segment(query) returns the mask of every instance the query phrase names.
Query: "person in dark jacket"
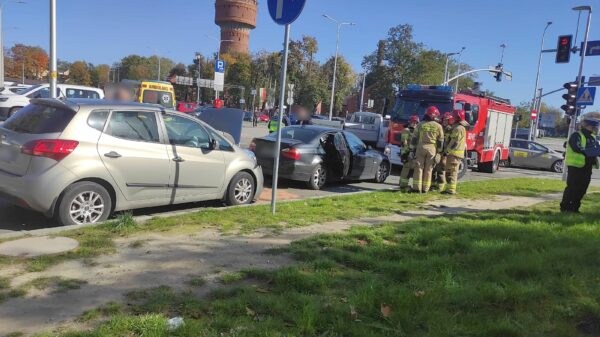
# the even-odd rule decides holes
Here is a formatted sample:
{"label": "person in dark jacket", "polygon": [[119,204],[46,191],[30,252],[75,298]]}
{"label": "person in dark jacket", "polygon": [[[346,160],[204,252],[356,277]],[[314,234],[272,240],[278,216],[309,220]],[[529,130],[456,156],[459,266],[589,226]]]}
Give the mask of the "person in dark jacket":
{"label": "person in dark jacket", "polygon": [[579,131],[572,134],[567,143],[565,160],[568,168],[567,181],[567,185],[564,191],[562,201],[560,205],[561,212],[568,212],[579,213],[582,198],[585,196],[591,180],[592,170],[599,167],[598,156],[586,154],[586,150],[596,145],[600,126],[600,114],[596,113],[590,113],[585,115],[581,123]]}

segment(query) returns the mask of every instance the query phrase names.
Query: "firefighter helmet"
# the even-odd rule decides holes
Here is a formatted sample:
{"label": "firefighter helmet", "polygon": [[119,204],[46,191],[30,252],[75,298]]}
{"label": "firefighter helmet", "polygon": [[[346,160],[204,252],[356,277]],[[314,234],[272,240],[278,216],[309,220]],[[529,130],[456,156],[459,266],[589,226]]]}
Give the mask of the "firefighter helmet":
{"label": "firefighter helmet", "polygon": [[432,121],[437,119],[440,115],[440,113],[437,107],[433,106],[431,106],[426,110],[425,115],[425,117],[430,120]]}
{"label": "firefighter helmet", "polygon": [[414,115],[410,117],[408,122],[410,123],[414,123],[418,124],[420,121],[420,119],[418,115]]}
{"label": "firefighter helmet", "polygon": [[462,122],[466,120],[465,110],[454,110],[454,114],[453,115],[456,121],[458,121]]}
{"label": "firefighter helmet", "polygon": [[454,123],[454,115],[452,113],[448,112],[445,112],[443,116],[442,121],[446,122],[449,126],[450,125]]}

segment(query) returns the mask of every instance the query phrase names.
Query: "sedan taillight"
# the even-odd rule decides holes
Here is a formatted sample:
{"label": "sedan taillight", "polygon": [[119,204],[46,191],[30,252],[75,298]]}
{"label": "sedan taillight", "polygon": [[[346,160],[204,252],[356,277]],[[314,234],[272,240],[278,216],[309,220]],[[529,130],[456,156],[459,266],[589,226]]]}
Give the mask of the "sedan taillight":
{"label": "sedan taillight", "polygon": [[296,148],[290,147],[292,148],[287,148],[282,150],[281,153],[283,157],[294,160],[299,160],[301,156],[300,155],[300,154]]}
{"label": "sedan taillight", "polygon": [[59,161],[63,159],[73,152],[79,143],[78,141],[68,140],[49,140],[43,139],[41,140],[37,140],[31,141],[27,143],[22,147],[21,152],[33,156],[46,157]]}

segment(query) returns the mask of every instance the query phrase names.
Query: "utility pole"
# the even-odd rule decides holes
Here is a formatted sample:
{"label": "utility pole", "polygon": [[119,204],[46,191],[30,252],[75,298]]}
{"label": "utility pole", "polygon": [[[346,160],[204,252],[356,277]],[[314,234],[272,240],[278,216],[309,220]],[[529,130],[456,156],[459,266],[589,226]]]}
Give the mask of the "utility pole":
{"label": "utility pole", "polygon": [[[549,27],[552,23],[551,21],[547,22],[547,23],[542,35],[541,45],[539,57],[538,62],[536,78],[534,90],[534,96],[532,100],[531,110],[535,109],[536,101],[536,95],[538,94],[538,90],[539,82],[540,78],[541,66],[543,55],[545,36],[547,31]],[[532,138],[536,138],[531,134],[536,131],[533,129],[533,125],[532,123],[532,128],[530,128],[529,136],[529,140],[532,140]],[[538,113],[539,115],[539,110]]]}
{"label": "utility pole", "polygon": [[[581,53],[581,57],[578,75],[577,80],[579,89],[583,86],[583,71],[587,49],[588,40],[592,14],[592,6],[578,6],[572,9],[581,13],[581,11],[588,11],[588,16],[587,20],[585,33],[583,47]],[[581,112],[581,107],[580,109],[577,105],[575,115],[571,116],[570,127],[569,125],[568,139],[576,131],[577,119]],[[563,170],[563,180],[566,181],[568,168],[565,160]]]}
{"label": "utility pole", "polygon": [[49,98],[57,98],[57,68],[56,29],[56,0],[50,0],[50,85],[50,89]]}
{"label": "utility pole", "polygon": [[361,91],[360,106],[359,111],[363,111],[364,107],[364,101],[365,85],[367,73],[365,72],[363,75],[362,87]]}

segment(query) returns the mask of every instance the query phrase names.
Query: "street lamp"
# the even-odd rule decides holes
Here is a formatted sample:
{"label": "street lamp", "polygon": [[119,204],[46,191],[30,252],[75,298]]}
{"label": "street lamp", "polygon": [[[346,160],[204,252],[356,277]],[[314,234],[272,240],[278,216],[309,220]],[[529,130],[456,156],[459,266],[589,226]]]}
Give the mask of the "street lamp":
{"label": "street lamp", "polygon": [[457,76],[455,89],[455,93],[458,91],[459,81],[460,78],[458,77],[460,74],[461,60],[462,54],[466,48],[467,47],[462,47],[460,51],[460,52],[457,53],[458,57],[457,70]]}
{"label": "street lamp", "polygon": [[[158,65],[157,76],[157,80],[160,81],[161,71],[161,57],[158,52],[157,49],[150,47],[145,47],[148,49],[152,50],[156,55],[158,59]],[[170,52],[171,51],[166,51],[167,56]]]}
{"label": "street lamp", "polygon": [[337,26],[336,50],[335,56],[333,76],[332,83],[332,89],[330,107],[329,116],[329,120],[332,120],[333,114],[333,109],[335,98],[335,90],[337,70],[337,66],[339,50],[340,33],[341,27],[346,25],[351,26],[357,25],[356,23],[346,22],[340,22],[329,15],[323,14],[323,17],[334,22]]}
{"label": "street lamp", "polygon": [[4,88],[4,72],[5,74],[4,67],[4,45],[3,36],[4,36],[2,27],[3,27],[2,19],[3,17],[3,7],[4,5],[10,3],[25,4],[27,3],[23,1],[13,0],[6,0],[4,1],[0,1],[0,88]]}
{"label": "street lamp", "polygon": [[[541,65],[543,54],[545,36],[548,29],[554,22],[548,21],[546,25],[542,35],[541,44],[538,62],[536,78],[533,97],[532,101],[531,110],[535,109],[539,83],[540,77]],[[534,127],[534,123],[538,124],[537,123],[537,118],[536,121],[532,121],[530,128],[529,136],[529,140],[532,140],[532,138],[535,138],[535,133],[536,127]]]}
{"label": "street lamp", "polygon": [[444,83],[448,81],[449,75],[448,70],[449,64],[449,60],[451,56],[457,55],[460,53],[458,52],[454,52],[452,53],[447,53],[446,56],[446,60],[444,74]]}

